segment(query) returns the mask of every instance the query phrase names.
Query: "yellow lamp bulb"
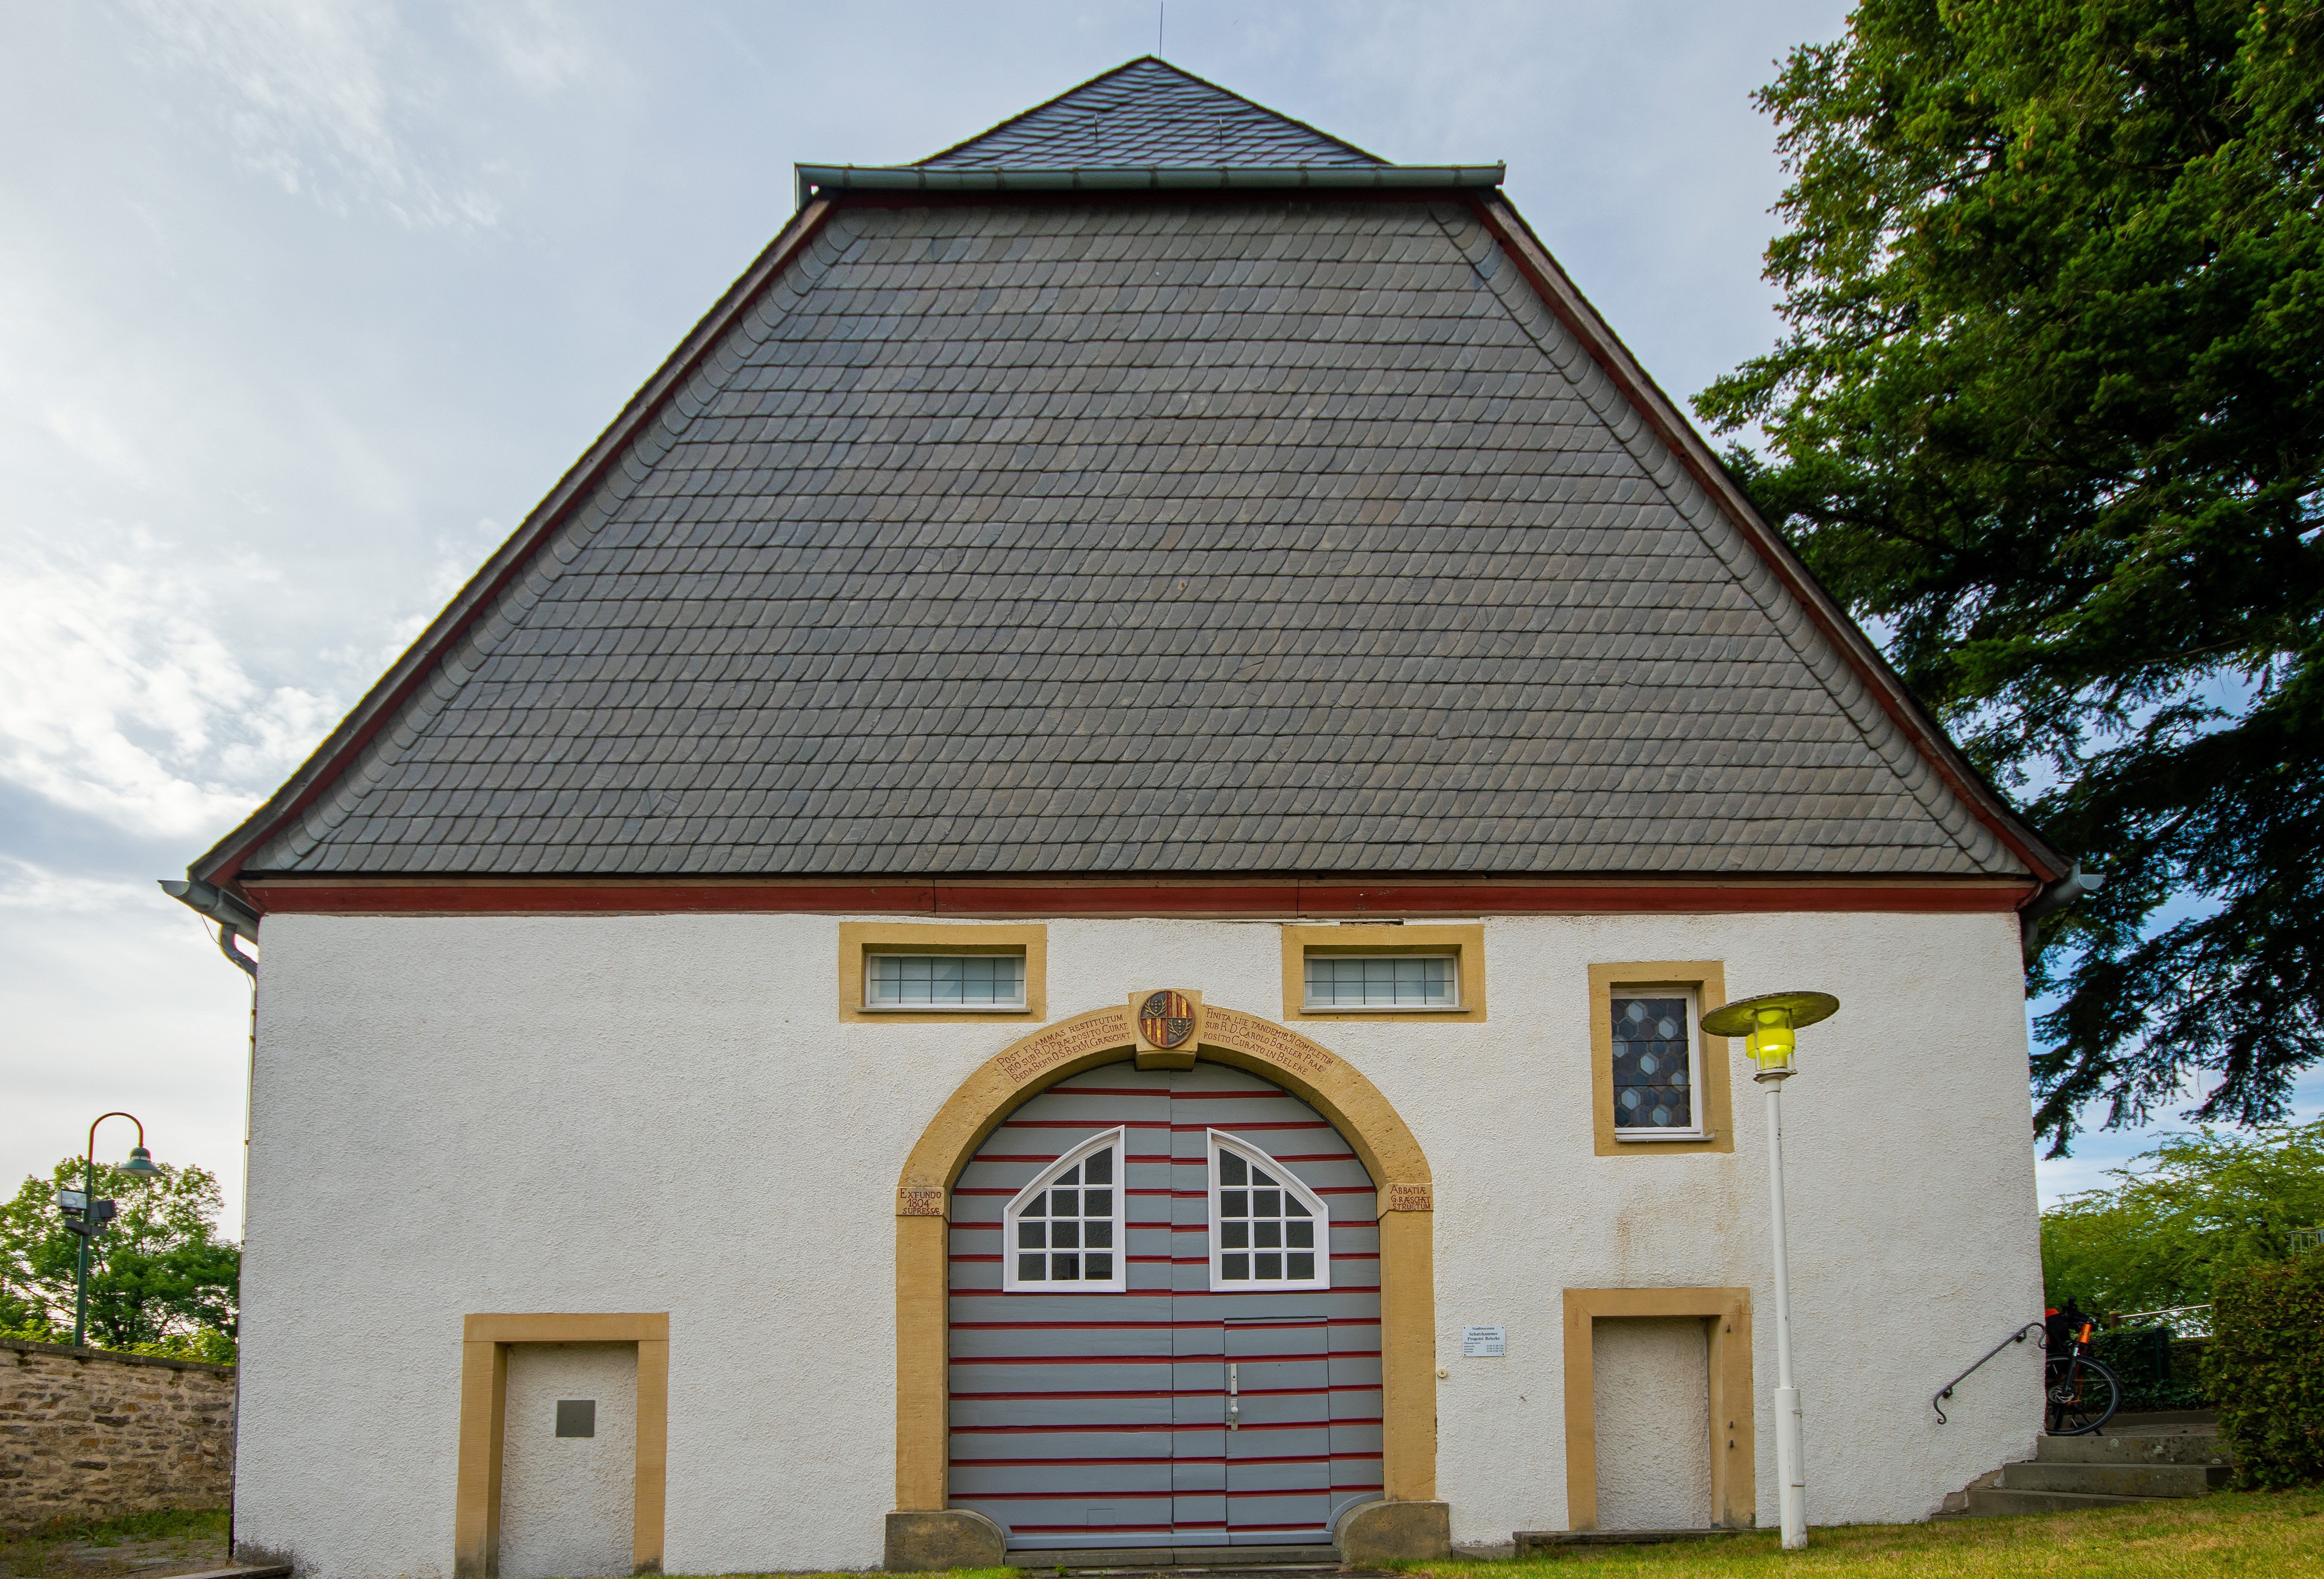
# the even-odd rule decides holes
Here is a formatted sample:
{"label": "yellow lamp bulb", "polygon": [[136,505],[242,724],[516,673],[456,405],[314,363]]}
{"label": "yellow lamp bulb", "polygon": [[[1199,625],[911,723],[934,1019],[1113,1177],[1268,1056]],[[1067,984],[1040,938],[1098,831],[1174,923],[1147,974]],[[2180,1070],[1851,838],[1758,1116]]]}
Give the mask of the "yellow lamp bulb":
{"label": "yellow lamp bulb", "polygon": [[1749,1051],[1762,1067],[1781,1067],[1789,1064],[1795,1047],[1795,1039],[1789,1011],[1779,1008],[1766,1008],[1757,1011],[1749,1040]]}

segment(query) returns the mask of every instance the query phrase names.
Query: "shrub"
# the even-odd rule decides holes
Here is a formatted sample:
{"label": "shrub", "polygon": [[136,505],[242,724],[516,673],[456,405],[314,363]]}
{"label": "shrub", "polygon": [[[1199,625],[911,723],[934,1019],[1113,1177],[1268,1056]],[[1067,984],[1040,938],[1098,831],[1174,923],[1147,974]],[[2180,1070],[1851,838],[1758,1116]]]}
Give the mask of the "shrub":
{"label": "shrub", "polygon": [[2237,1460],[2239,1484],[2273,1489],[2324,1482],[2324,1254],[2312,1253],[2296,1260],[2236,1270],[2221,1275],[2214,1296],[2214,1340],[2203,1367],[2206,1382],[2219,1408],[2221,1435]]}

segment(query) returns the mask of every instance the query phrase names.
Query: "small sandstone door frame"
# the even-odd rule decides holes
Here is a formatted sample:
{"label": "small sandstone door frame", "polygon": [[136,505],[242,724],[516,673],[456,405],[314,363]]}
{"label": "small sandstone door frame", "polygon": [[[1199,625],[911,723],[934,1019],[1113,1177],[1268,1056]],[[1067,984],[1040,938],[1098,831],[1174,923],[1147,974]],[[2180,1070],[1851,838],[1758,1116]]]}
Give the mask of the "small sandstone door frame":
{"label": "small sandstone door frame", "polygon": [[1757,1521],[1749,1288],[1690,1288],[1567,1289],[1563,1293],[1565,1430],[1568,1528],[1576,1531],[1598,1528],[1594,1384],[1594,1321],[1611,1318],[1699,1317],[1707,1323],[1711,1502],[1716,1528],[1751,1528]]}
{"label": "small sandstone door frame", "polygon": [[622,1314],[472,1314],[465,1316],[456,1477],[454,1579],[496,1579],[498,1571],[508,1348],[512,1344],[632,1343],[636,1348],[635,1470],[633,1487],[632,1574],[659,1574],[663,1562],[668,1434],[669,1320],[667,1313]]}
{"label": "small sandstone door frame", "polygon": [[[1240,1068],[1290,1090],[1334,1123],[1372,1177],[1377,1191],[1380,1253],[1383,1399],[1383,1501],[1434,1503],[1436,1492],[1436,1399],[1432,1176],[1417,1141],[1379,1091],[1336,1054],[1275,1021],[1207,1005],[1202,1021],[1199,1057]],[[1011,1044],[970,1075],[939,1109],[908,1158],[896,1194],[897,1508],[899,1513],[939,1512],[947,1508],[948,1214],[951,1186],[983,1140],[1023,1102],[1058,1080],[1130,1054],[1137,1040],[1126,1003],[1075,1015]]]}

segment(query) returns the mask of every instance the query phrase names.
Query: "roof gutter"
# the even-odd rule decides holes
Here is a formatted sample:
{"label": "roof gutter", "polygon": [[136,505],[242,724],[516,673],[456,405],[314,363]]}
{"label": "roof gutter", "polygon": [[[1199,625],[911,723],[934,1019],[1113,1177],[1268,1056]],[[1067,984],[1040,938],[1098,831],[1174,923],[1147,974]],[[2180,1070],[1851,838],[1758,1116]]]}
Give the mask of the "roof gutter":
{"label": "roof gutter", "polygon": [[2042,921],[2082,897],[2103,887],[2106,873],[2086,872],[2077,859],[2066,875],[2045,886],[2020,910],[2022,946],[2025,960],[2030,964],[2037,952],[2042,939]]}
{"label": "roof gutter", "polygon": [[231,893],[209,883],[197,880],[159,880],[159,886],[171,897],[218,925],[217,942],[221,954],[254,980],[257,964],[254,956],[235,947],[233,938],[242,936],[255,946],[260,920],[258,913]]}
{"label": "roof gutter", "polygon": [[795,166],[798,206],[803,208],[814,197],[852,190],[927,193],[1048,193],[1069,191],[1338,190],[1394,189],[1497,188],[1504,181],[1505,163],[1468,166],[1160,166],[933,169],[918,166],[886,167],[801,164]]}

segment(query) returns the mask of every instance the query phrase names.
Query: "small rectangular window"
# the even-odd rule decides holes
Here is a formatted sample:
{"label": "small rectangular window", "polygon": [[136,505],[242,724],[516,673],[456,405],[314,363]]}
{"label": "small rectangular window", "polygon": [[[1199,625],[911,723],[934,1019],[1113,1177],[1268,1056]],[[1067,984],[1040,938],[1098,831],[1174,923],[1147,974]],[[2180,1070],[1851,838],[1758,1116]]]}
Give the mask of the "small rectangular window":
{"label": "small rectangular window", "polygon": [[1305,959],[1305,1007],[1310,1009],[1452,1009],[1460,1007],[1458,956],[1452,954],[1344,955],[1310,952]]}
{"label": "small rectangular window", "polygon": [[867,1009],[904,1009],[919,1011],[1019,1009],[1025,1007],[1026,962],[1023,953],[962,955],[937,954],[872,953],[865,956],[864,1005]]}
{"label": "small rectangular window", "polygon": [[1610,1001],[1612,1051],[1613,1122],[1618,1141],[1702,1136],[1703,1130],[1700,1039],[1693,1028],[1694,995],[1681,989],[1617,990]]}

